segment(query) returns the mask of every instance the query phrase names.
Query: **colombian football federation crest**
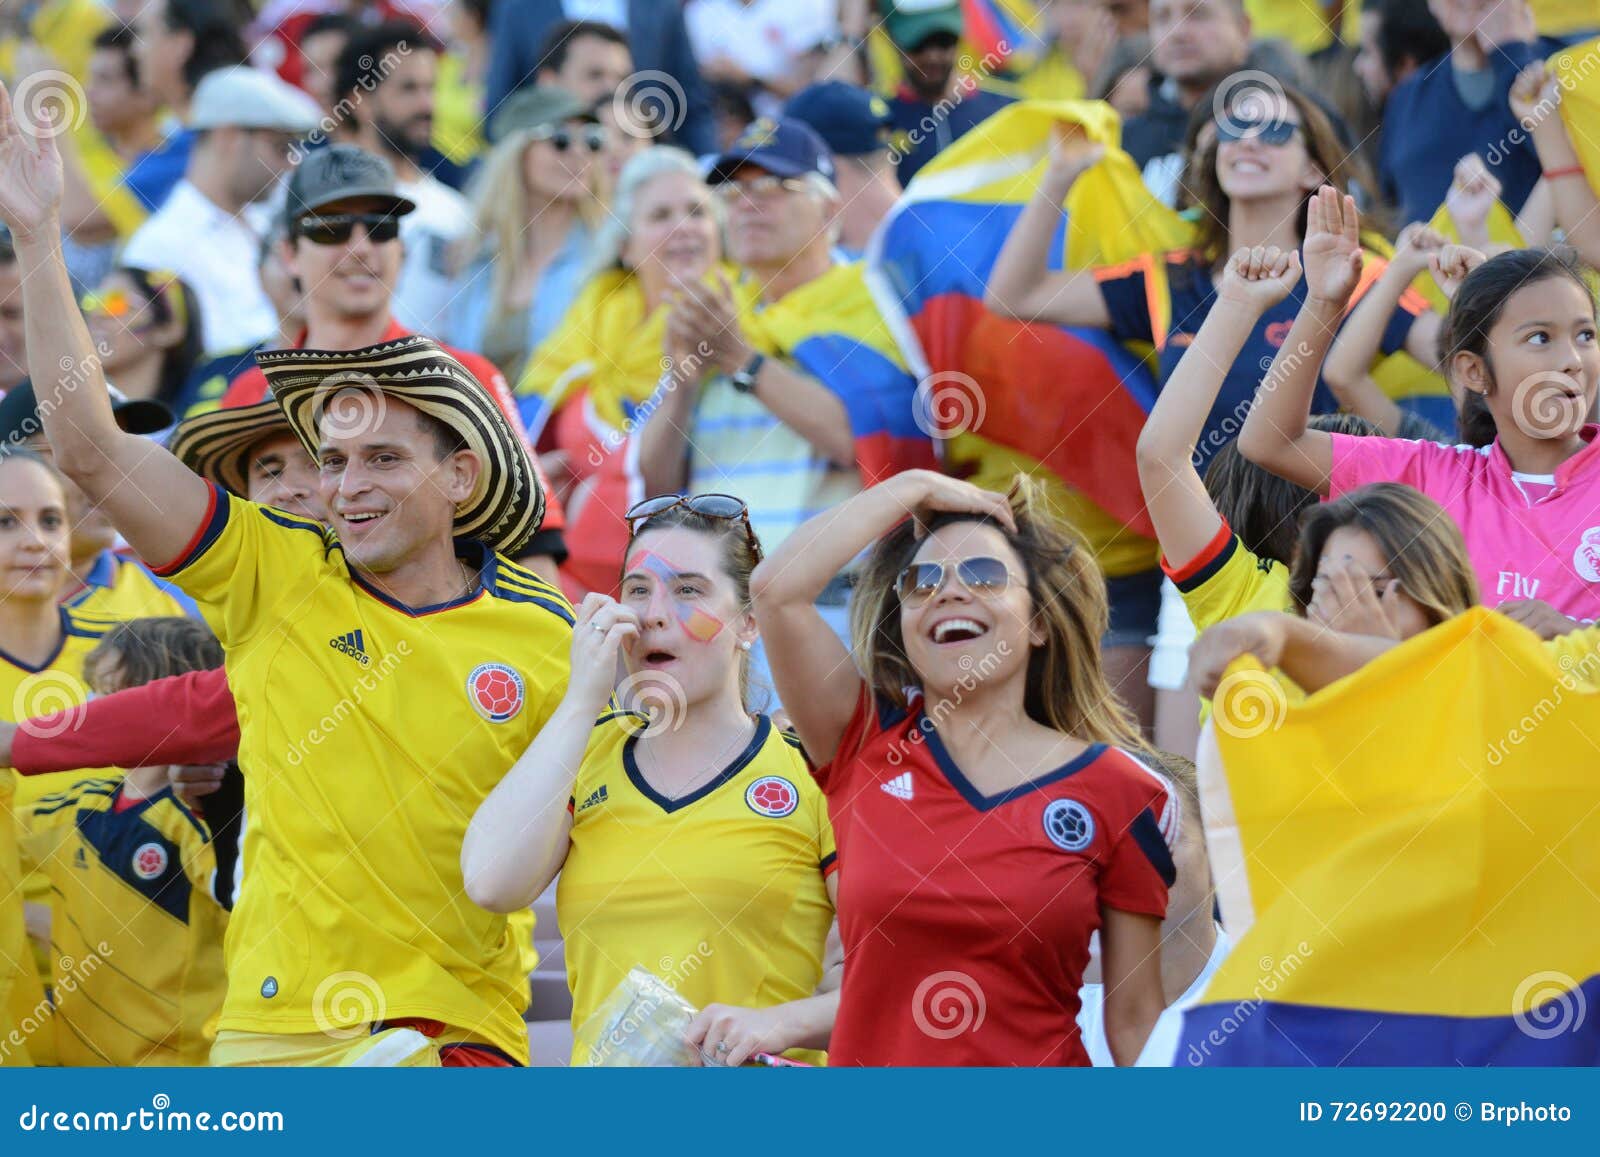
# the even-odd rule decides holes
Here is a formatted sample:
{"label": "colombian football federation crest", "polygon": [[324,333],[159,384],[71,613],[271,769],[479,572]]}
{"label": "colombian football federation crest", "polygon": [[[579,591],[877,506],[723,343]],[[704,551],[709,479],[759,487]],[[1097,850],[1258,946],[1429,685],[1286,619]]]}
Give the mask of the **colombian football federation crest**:
{"label": "colombian football federation crest", "polygon": [[798,805],[798,791],[789,780],[777,776],[766,776],[754,781],[746,791],[745,798],[747,805],[758,814],[772,818],[783,818],[794,812]]}
{"label": "colombian football federation crest", "polygon": [[491,662],[478,665],[470,673],[466,682],[467,694],[475,709],[486,719],[495,723],[503,723],[515,717],[523,707],[525,700],[523,679],[515,669],[502,663]]}

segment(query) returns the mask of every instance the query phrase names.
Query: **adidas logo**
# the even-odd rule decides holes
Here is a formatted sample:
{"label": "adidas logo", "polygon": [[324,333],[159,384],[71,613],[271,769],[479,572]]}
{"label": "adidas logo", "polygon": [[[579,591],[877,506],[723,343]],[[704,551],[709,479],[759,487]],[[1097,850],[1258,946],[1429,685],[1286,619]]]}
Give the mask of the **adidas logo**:
{"label": "adidas logo", "polygon": [[897,799],[910,800],[914,798],[914,791],[911,773],[907,771],[880,785],[881,790]]}
{"label": "adidas logo", "polygon": [[580,811],[605,802],[608,798],[607,786],[602,785],[588,796],[583,803],[576,809]]}
{"label": "adidas logo", "polygon": [[74,867],[80,869],[86,869],[88,866],[86,856],[81,845],[76,851],[74,862]]}
{"label": "adidas logo", "polygon": [[363,631],[358,629],[347,634],[335,637],[329,640],[330,647],[343,654],[354,659],[364,666],[370,666],[370,659],[365,651],[363,643]]}

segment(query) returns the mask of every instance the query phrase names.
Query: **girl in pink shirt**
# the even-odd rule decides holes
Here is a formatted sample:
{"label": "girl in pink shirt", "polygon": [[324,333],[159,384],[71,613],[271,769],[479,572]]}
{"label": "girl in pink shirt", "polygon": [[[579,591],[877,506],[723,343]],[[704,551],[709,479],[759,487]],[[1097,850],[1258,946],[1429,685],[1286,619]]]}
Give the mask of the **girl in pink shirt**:
{"label": "girl in pink shirt", "polygon": [[1485,600],[1548,638],[1600,619],[1600,450],[1590,423],[1600,376],[1595,300],[1574,259],[1560,251],[1516,250],[1485,261],[1465,276],[1455,294],[1440,343],[1443,370],[1464,393],[1466,409],[1484,408],[1493,421],[1497,437],[1483,449],[1387,438],[1351,438],[1307,428],[1307,415],[1318,372],[1360,271],[1359,221],[1353,200],[1324,187],[1310,203],[1304,254],[1308,297],[1255,399],[1238,441],[1246,458],[1328,498],[1377,480],[1406,483],[1436,500],[1461,527]]}

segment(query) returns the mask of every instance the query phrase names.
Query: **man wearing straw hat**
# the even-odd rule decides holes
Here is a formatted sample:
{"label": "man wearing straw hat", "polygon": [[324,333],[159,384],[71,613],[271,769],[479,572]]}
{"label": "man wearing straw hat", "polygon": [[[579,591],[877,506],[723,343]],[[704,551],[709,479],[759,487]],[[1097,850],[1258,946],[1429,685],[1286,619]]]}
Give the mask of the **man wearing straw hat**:
{"label": "man wearing straw hat", "polygon": [[538,529],[544,500],[527,450],[495,403],[457,362],[427,339],[410,337],[355,351],[284,350],[259,355],[277,403],[300,442],[318,461],[328,525],[250,503],[197,476],[166,450],[118,430],[60,252],[61,167],[49,126],[19,122],[0,87],[0,214],[13,225],[23,276],[31,368],[58,466],[100,504],[135,550],[195,597],[223,645],[239,714],[249,827],[242,890],[226,940],[228,983],[213,1064],[525,1064],[525,974],[505,921],[465,900],[458,854],[471,812],[528,744],[565,691],[571,610],[554,588],[506,559]]}

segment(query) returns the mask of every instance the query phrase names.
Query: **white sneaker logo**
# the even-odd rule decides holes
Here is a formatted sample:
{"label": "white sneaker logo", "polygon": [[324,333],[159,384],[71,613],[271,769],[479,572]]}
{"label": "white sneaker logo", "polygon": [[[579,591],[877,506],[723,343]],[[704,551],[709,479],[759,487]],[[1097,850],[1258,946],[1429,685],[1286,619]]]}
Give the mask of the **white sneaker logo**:
{"label": "white sneaker logo", "polygon": [[903,800],[912,800],[914,795],[912,779],[910,772],[905,772],[886,782],[879,785],[882,791],[894,797]]}

